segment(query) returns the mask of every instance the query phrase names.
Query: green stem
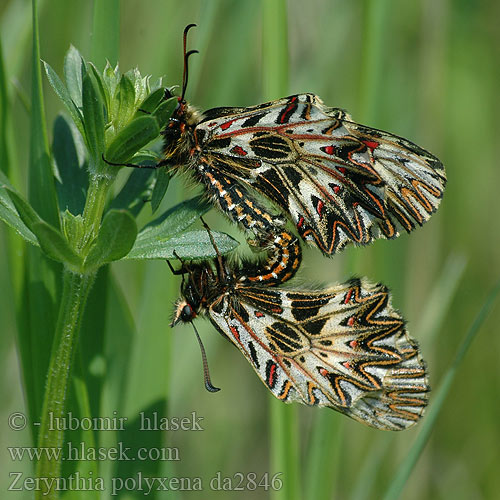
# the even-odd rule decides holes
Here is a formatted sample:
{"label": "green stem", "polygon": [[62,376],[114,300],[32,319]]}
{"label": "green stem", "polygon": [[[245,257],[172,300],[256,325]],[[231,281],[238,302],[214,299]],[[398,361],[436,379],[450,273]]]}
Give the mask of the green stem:
{"label": "green stem", "polygon": [[[78,274],[65,270],[63,274],[63,288],[59,313],[47,378],[47,383],[44,398],[38,445],[39,449],[44,448],[62,449],[64,434],[64,429],[54,425],[58,418],[62,419],[65,415],[67,396],[75,351],[78,344],[78,336],[87,298],[96,274]],[[61,469],[61,457],[57,460],[50,460],[46,454],[37,462],[36,477],[41,478],[56,479],[60,477]],[[46,490],[47,484],[41,482],[42,489],[36,492],[35,499],[56,500],[60,494],[54,488]]]}
{"label": "green stem", "polygon": [[[51,355],[44,398],[38,447],[45,448],[62,449],[64,438],[64,425],[61,429],[53,423],[65,416],[68,390],[72,372],[73,363],[78,342],[78,337],[88,295],[95,279],[96,273],[80,274],[65,269],[63,275],[63,288],[58,318]],[[97,176],[92,177],[89,187],[83,216],[84,224],[84,229],[79,246],[80,250],[94,240],[98,233],[108,192],[114,176]],[[55,460],[51,460],[46,454],[37,462],[36,473],[37,478],[57,479],[61,473],[62,456]],[[59,496],[59,492],[53,488],[46,490],[49,483],[41,483],[42,489],[36,492],[35,499],[56,500]]]}
{"label": "green stem", "polygon": [[80,250],[94,240],[98,233],[110,185],[111,185],[114,180],[115,176],[104,176],[96,175],[95,177],[91,178],[83,215],[84,225],[84,237],[81,239]]}

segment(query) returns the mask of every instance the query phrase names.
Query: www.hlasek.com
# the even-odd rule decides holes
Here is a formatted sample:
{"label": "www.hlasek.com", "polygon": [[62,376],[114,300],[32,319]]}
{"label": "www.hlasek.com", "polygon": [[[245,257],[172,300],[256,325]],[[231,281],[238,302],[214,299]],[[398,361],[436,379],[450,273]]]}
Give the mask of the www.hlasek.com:
{"label": "www.hlasek.com", "polygon": [[9,453],[12,461],[21,461],[24,459],[32,461],[44,459],[51,461],[106,461],[180,461],[180,454],[178,447],[143,447],[133,450],[129,447],[124,446],[123,442],[118,442],[116,446],[106,447],[93,447],[89,446],[84,442],[74,442],[68,441],[63,447],[7,447]]}
{"label": "www.hlasek.com", "polygon": [[152,477],[144,476],[142,472],[138,472],[135,476],[124,478],[113,476],[107,484],[104,477],[94,477],[91,471],[85,476],[76,472],[65,478],[59,477],[28,477],[19,472],[11,472],[9,476],[11,480],[8,491],[40,491],[44,495],[57,491],[105,491],[109,489],[111,496],[116,496],[122,491],[140,492],[145,496],[161,491],[202,491],[208,489],[215,491],[232,491],[279,490],[283,487],[282,473],[278,472],[272,475],[267,472],[259,474],[252,472],[243,473],[237,472],[232,475],[225,475],[218,470],[209,480],[199,477]]}

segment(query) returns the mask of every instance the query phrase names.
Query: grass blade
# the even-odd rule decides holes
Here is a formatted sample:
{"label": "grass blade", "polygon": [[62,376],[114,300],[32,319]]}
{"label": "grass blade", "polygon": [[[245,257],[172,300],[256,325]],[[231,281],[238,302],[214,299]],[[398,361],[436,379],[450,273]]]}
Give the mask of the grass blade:
{"label": "grass blade", "polygon": [[8,148],[7,133],[8,125],[7,127],[8,117],[8,103],[7,86],[3,55],[3,46],[0,38],[0,170],[8,175],[9,169],[9,159]]}
{"label": "grass blade", "polygon": [[465,257],[461,255],[451,254],[446,260],[442,271],[431,293],[423,310],[418,323],[415,328],[417,334],[417,338],[424,338],[428,341],[433,341],[441,328],[452,301],[455,296],[458,286],[466,268],[466,261]]}
{"label": "grass blade", "polygon": [[[19,328],[19,340],[27,403],[32,421],[39,421],[45,385],[57,315],[56,308],[60,294],[60,285],[61,265],[45,258],[38,248],[28,247],[22,295],[17,311]],[[37,10],[37,1],[33,0],[32,7],[33,33],[32,60],[32,100],[30,138],[29,178],[28,183],[29,197],[33,206],[43,219],[59,228],[59,216],[46,133],[40,67]],[[34,433],[39,429],[34,427]]]}
{"label": "grass blade", "polygon": [[30,140],[29,191],[29,200],[33,207],[44,220],[56,228],[60,228],[59,212],[55,185],[49,150],[45,118],[40,61],[40,52],[38,36],[37,9],[37,1],[33,0],[33,26],[32,81],[31,123]]}
{"label": "grass blade", "polygon": [[[298,414],[296,406],[285,406],[280,402],[273,400],[270,403],[271,464],[271,471],[276,472],[283,472],[283,487],[280,491],[272,491],[271,498],[293,500],[301,497],[299,450]],[[263,88],[264,97],[268,99],[278,98],[287,94],[288,90],[288,40],[287,7],[286,2],[282,0],[273,0],[260,3],[262,7],[263,36],[262,40],[263,52],[262,62]]]}
{"label": "grass blade", "polygon": [[336,491],[336,483],[339,479],[338,474],[340,463],[343,434],[345,417],[336,412],[326,409],[321,409],[316,414],[313,422],[307,457],[305,462],[307,483],[304,484],[304,494],[307,498],[322,499],[329,500],[332,496],[332,492]]}
{"label": "grass blade", "polygon": [[427,413],[422,423],[421,430],[415,443],[404,461],[401,465],[395,477],[385,495],[383,500],[396,500],[400,495],[406,483],[428,440],[449,392],[459,367],[471,344],[492,308],[496,298],[500,291],[500,282],[499,280],[490,293],[464,338],[458,350],[454,360],[444,376],[439,388],[434,396],[434,400]]}
{"label": "grass blade", "polygon": [[93,27],[91,45],[91,59],[98,68],[102,70],[107,60],[114,66],[118,63],[119,55],[120,27],[120,2],[117,0],[94,0]]}
{"label": "grass blade", "polygon": [[370,124],[376,119],[379,108],[382,104],[379,98],[384,84],[384,71],[385,49],[388,38],[387,25],[386,21],[389,16],[391,4],[391,0],[365,0],[363,11],[363,44],[361,66],[363,69],[363,77],[359,80],[361,81],[360,92],[360,115],[365,123]]}
{"label": "grass blade", "polygon": [[263,37],[262,41],[263,55],[262,59],[263,91],[266,99],[276,99],[287,95],[288,91],[288,37],[287,14],[286,2],[282,0],[272,0],[262,3],[263,27]]}

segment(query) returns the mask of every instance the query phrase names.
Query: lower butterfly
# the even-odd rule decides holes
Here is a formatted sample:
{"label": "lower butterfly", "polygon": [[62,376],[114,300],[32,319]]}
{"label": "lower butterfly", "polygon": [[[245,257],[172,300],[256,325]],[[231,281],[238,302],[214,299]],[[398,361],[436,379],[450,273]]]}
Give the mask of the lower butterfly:
{"label": "lower butterfly", "polygon": [[385,430],[403,430],[415,424],[423,414],[427,403],[428,384],[425,365],[415,341],[408,335],[403,318],[392,307],[389,292],[383,285],[357,279],[323,290],[298,290],[274,288],[250,284],[240,279],[245,269],[235,270],[220,254],[216,260],[193,264],[182,262],[182,268],[175,273],[183,274],[182,297],[176,304],[172,326],[180,322],[191,322],[198,314],[207,315],[217,330],[237,347],[249,362],[261,380],[274,396],[282,401],[329,407],[370,426]]}

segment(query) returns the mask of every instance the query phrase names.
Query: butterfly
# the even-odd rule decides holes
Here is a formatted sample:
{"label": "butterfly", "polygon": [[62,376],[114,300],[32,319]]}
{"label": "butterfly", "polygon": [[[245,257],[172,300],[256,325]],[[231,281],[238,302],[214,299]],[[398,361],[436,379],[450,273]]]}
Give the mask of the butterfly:
{"label": "butterfly", "polygon": [[[293,402],[332,408],[354,419],[376,428],[386,430],[402,430],[415,424],[422,415],[427,403],[428,384],[425,364],[421,357],[417,344],[407,333],[404,320],[392,306],[389,292],[385,286],[358,279],[322,290],[286,289],[245,282],[240,279],[246,272],[245,268],[234,266],[218,253],[217,259],[194,264],[183,261],[181,268],[173,272],[184,275],[180,298],[176,304],[172,324],[192,322],[198,315],[208,316],[213,326],[243,354],[264,384],[276,398],[288,403]],[[206,385],[209,390],[219,390],[212,386],[206,375]],[[207,360],[202,349],[205,366]]]}
{"label": "butterfly", "polygon": [[[258,235],[258,240],[273,250],[272,235],[282,234],[287,217],[292,220],[298,233],[302,239],[316,246],[326,255],[333,255],[349,243],[365,245],[378,238],[395,238],[402,229],[409,232],[426,222],[439,205],[446,182],[443,164],[432,154],[404,138],[356,123],[345,110],[327,107],[318,96],[308,93],[295,95],[250,107],[218,107],[199,114],[184,98],[187,84],[187,59],[194,51],[186,52],[186,36],[191,24],[184,32],[185,69],[182,90],[177,107],[162,133],[164,138],[164,158],[161,164],[189,171],[203,184],[215,203],[230,219]],[[261,196],[270,201],[280,210],[276,214],[260,201]],[[298,244],[293,237],[288,237],[292,245]],[[166,98],[173,97],[167,89]],[[276,252],[271,257],[279,261]]]}

